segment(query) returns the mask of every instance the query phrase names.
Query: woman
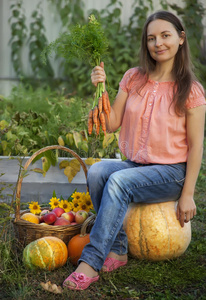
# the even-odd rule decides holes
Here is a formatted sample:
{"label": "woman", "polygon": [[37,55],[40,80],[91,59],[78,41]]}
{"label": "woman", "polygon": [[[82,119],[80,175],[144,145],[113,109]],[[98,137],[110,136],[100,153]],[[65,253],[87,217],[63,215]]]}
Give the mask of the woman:
{"label": "woman", "polygon": [[[188,45],[186,34],[180,20],[170,12],[161,11],[153,14],[147,20],[142,33],[141,60],[140,67],[128,70],[124,75],[120,83],[120,87],[110,113],[110,120],[107,124],[107,130],[113,132],[121,126],[119,145],[121,152],[128,158],[124,162],[100,162],[92,166],[88,173],[88,187],[97,215],[95,223],[90,234],[90,242],[83,250],[77,269],[64,282],[64,286],[70,289],[85,289],[92,283],[99,279],[98,273],[101,269],[107,273],[127,264],[127,238],[122,226],[127,209],[130,202],[137,202],[151,203],[178,200],[177,211],[177,218],[182,226],[196,215],[196,208],[194,200],[194,191],[196,182],[201,164],[203,149],[205,109],[205,100],[203,87],[196,81],[191,70]],[[94,68],[91,75],[92,83],[105,82],[106,76],[102,65]]]}

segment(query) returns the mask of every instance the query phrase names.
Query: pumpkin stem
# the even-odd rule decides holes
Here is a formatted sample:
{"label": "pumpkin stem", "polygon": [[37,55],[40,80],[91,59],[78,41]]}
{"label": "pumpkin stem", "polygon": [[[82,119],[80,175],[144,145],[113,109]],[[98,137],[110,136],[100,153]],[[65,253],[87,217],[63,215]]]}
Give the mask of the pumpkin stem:
{"label": "pumpkin stem", "polygon": [[84,236],[88,235],[88,233],[82,234],[80,232],[80,237],[84,237]]}

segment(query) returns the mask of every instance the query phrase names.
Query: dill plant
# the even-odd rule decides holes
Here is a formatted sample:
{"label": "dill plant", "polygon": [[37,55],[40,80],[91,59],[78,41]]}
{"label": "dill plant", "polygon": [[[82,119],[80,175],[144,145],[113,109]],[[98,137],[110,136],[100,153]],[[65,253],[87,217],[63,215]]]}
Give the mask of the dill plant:
{"label": "dill plant", "polygon": [[[100,64],[102,58],[104,58],[107,53],[108,49],[108,41],[103,30],[101,24],[97,20],[93,14],[89,18],[89,22],[83,25],[77,24],[71,27],[69,32],[61,34],[60,37],[46,47],[44,49],[41,55],[43,62],[46,63],[46,58],[54,51],[60,56],[64,58],[68,63],[71,59],[76,58],[82,61],[87,62],[93,67]],[[96,93],[93,106],[95,105],[97,100],[101,95],[104,90],[104,86],[103,83],[99,83],[96,89]]]}

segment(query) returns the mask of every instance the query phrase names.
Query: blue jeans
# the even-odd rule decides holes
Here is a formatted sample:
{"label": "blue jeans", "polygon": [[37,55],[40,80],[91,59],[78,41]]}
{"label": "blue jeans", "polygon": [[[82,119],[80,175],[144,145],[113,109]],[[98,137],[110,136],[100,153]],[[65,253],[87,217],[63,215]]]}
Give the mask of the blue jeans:
{"label": "blue jeans", "polygon": [[89,190],[94,207],[97,214],[96,220],[90,233],[90,243],[86,245],[83,251],[79,262],[83,261],[90,265],[94,270],[99,271],[102,267],[107,256],[110,251],[114,252],[119,255],[127,254],[127,236],[123,229],[123,222],[128,206],[131,202],[140,203],[152,203],[172,201],[176,200],[180,197],[185,177],[186,163],[166,165],[155,164],[143,165],[127,160],[125,161],[103,161],[93,164],[88,172],[87,181]]}

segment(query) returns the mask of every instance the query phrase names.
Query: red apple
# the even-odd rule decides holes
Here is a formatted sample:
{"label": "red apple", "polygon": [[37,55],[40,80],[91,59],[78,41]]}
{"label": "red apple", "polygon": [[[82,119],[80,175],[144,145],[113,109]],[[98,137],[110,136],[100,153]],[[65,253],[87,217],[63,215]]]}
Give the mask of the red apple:
{"label": "red apple", "polygon": [[64,213],[60,216],[63,217],[71,222],[71,223],[75,221],[75,212],[71,211]]}
{"label": "red apple", "polygon": [[44,215],[43,218],[44,222],[48,224],[52,224],[56,221],[57,217],[55,213],[54,212],[50,212],[50,213]]}
{"label": "red apple", "polygon": [[51,211],[55,213],[57,217],[60,217],[64,212],[65,214],[65,210],[63,208],[57,207],[55,208]]}
{"label": "red apple", "polygon": [[79,210],[81,211],[77,211],[75,215],[75,222],[79,224],[81,224],[86,220],[88,216],[88,212],[87,212],[83,210]]}
{"label": "red apple", "polygon": [[40,224],[41,223],[44,222],[43,216],[40,216],[39,219]]}
{"label": "red apple", "polygon": [[72,221],[71,225],[77,225],[79,223],[73,222]]}
{"label": "red apple", "polygon": [[61,217],[57,218],[57,219],[53,225],[70,225],[71,224],[70,221],[65,219],[66,218]]}
{"label": "red apple", "polygon": [[41,211],[40,216],[42,216],[50,212],[48,211],[50,210],[45,209]]}
{"label": "red apple", "polygon": [[48,213],[49,213],[49,210],[45,209],[41,211],[39,219],[40,219],[40,223],[44,222],[43,216]]}

